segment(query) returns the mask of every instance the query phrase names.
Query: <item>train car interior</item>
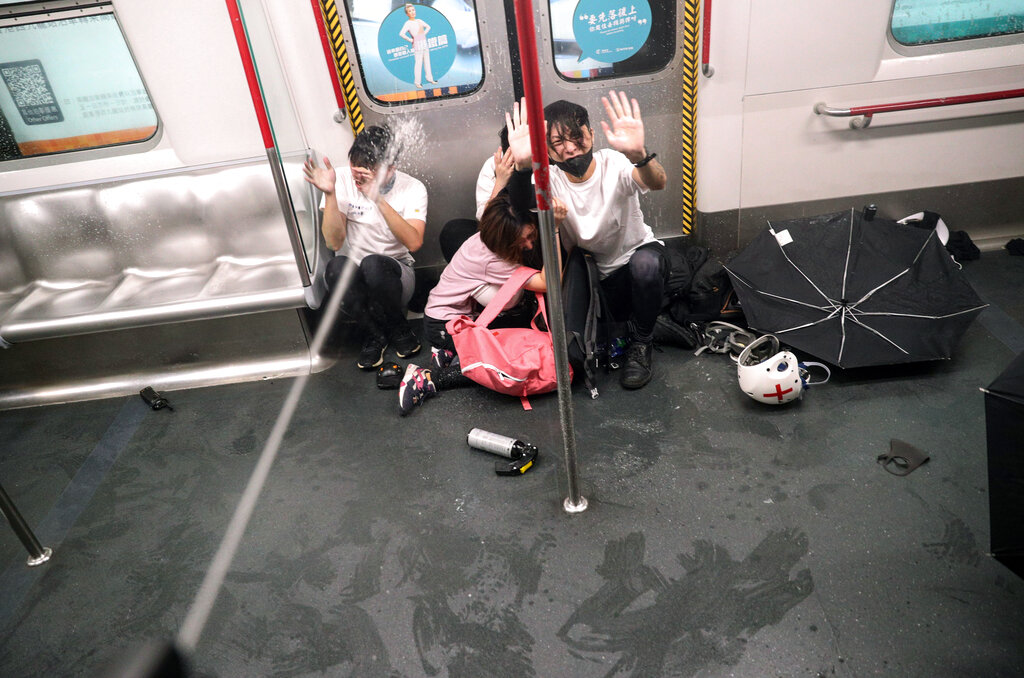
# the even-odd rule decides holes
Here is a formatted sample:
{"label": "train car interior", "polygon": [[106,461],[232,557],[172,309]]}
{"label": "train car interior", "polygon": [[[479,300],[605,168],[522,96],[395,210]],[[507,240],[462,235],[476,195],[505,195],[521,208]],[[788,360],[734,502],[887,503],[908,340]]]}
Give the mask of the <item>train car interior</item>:
{"label": "train car interior", "polygon": [[[871,3],[631,0],[0,0],[0,642],[0,676],[572,677],[1024,676],[1024,85],[1024,1],[899,0]],[[446,224],[481,218],[473,191],[515,106],[569,100],[588,110],[596,149],[612,149],[607,100],[621,92],[636,103],[646,154],[665,169],[664,189],[637,191],[644,224],[670,251],[707,260],[704,293],[720,301],[707,315],[659,315],[649,384],[623,389],[613,336],[592,380],[559,372],[559,389],[524,400],[475,385],[445,390],[400,413],[399,391],[374,369],[359,369],[361,318],[342,315],[324,227],[327,198],[306,172],[332,164],[343,176],[355,138],[376,125],[392,130],[396,168],[423,183],[428,197],[422,246],[413,252],[415,288],[405,312],[422,348],[404,358],[388,346],[384,363],[427,365],[432,361],[423,307],[451,257],[440,240]],[[842,281],[829,318],[839,335],[815,336],[839,353],[797,341],[804,326],[774,329],[786,280],[819,289],[818,274]],[[744,392],[744,348],[774,331],[795,391]],[[895,298],[919,354],[890,332],[854,333],[872,322],[861,302],[910,277],[915,298]],[[534,155],[540,242],[557,263],[544,163]],[[889,270],[897,271],[857,301],[846,288]]]}

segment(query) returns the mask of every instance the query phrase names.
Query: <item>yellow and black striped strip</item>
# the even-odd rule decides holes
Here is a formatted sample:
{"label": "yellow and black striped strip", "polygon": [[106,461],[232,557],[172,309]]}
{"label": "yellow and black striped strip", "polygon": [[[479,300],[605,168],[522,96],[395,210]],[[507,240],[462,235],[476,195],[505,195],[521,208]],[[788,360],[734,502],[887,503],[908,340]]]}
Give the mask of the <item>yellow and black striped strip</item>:
{"label": "yellow and black striped strip", "polygon": [[336,64],[353,134],[359,134],[364,128],[363,117],[342,31],[340,19],[335,0],[320,0]]}
{"label": "yellow and black striped strip", "polygon": [[700,0],[686,0],[683,34],[683,94],[682,117],[683,220],[682,231],[684,235],[692,235],[696,219],[696,128],[698,71],[700,66],[699,44],[700,28]]}

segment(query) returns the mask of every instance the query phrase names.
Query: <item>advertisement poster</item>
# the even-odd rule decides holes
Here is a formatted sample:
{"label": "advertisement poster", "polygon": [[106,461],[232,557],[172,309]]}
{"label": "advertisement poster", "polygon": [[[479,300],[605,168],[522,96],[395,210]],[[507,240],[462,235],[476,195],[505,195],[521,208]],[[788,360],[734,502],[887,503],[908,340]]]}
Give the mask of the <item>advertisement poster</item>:
{"label": "advertisement poster", "polygon": [[568,79],[583,79],[608,76],[618,73],[613,65],[637,55],[649,40],[652,28],[652,8],[648,0],[550,0],[550,6],[556,68]]}
{"label": "advertisement poster", "polygon": [[147,138],[155,132],[157,121],[152,105],[113,14],[101,14],[54,21],[11,25],[0,28],[0,106],[22,153],[28,155],[135,141]]}
{"label": "advertisement poster", "polygon": [[381,0],[347,0],[359,63],[367,90],[374,99],[388,104],[467,94],[477,89],[482,82],[483,72],[475,5],[472,0],[438,0],[410,3]]}

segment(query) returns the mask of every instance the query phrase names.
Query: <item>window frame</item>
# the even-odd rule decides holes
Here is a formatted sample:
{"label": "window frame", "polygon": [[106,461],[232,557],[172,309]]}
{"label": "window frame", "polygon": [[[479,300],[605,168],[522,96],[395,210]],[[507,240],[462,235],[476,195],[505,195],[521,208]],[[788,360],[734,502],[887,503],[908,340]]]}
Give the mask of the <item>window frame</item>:
{"label": "window frame", "polygon": [[384,111],[408,110],[413,113],[417,108],[433,104],[450,105],[470,99],[485,91],[487,80],[487,66],[485,59],[480,25],[481,17],[478,0],[472,0],[478,46],[478,54],[481,72],[479,82],[470,90],[453,94],[444,94],[437,96],[418,97],[395,101],[382,100],[370,89],[355,32],[355,20],[346,0],[336,0],[342,5],[346,19],[345,26],[347,42],[352,53],[350,60],[358,66],[359,78],[359,87],[367,99],[361,104]]}
{"label": "window frame", "polygon": [[0,27],[22,24],[30,24],[89,16],[110,15],[115,22],[154,114],[156,121],[154,132],[147,138],[88,147],[54,151],[4,160],[0,158],[0,172],[22,169],[26,169],[148,152],[159,144],[163,136],[164,124],[143,73],[117,13],[112,0],[59,0],[55,2],[23,2],[12,4],[0,5]]}
{"label": "window frame", "polygon": [[1019,45],[1024,43],[1024,31],[999,35],[956,38],[918,44],[909,44],[900,42],[893,33],[893,19],[897,3],[901,0],[892,0],[886,27],[886,37],[891,49],[900,55],[910,57],[949,53],[972,50]]}
{"label": "window frame", "polygon": [[[614,72],[594,77],[576,78],[568,77],[559,69],[554,31],[554,17],[550,7],[553,0],[543,0],[542,12],[547,18],[547,33],[546,38],[549,43],[549,55],[552,71],[560,81],[576,87],[589,85],[601,86],[611,80],[633,81],[638,78],[651,77],[673,68],[679,53],[679,27],[685,17],[680,17],[677,3],[673,0],[668,0],[664,3],[669,5],[674,13],[673,20],[660,22],[651,20],[656,25],[672,26],[672,30],[667,30],[666,35],[671,36],[673,43],[670,50],[666,50],[666,59],[657,67],[647,70],[640,70],[629,72]],[[626,63],[637,55],[633,56],[618,63]],[[650,34],[645,44],[650,43],[653,39]],[[651,5],[658,1],[652,0]]]}

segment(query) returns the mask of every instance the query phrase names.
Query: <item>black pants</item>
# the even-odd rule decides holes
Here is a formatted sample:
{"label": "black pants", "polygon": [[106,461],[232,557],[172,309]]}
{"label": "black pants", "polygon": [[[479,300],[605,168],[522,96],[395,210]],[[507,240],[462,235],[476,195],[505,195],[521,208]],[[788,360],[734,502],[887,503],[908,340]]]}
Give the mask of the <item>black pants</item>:
{"label": "black pants", "polygon": [[[388,256],[373,254],[367,256],[360,262],[349,287],[341,301],[342,312],[353,319],[365,330],[386,336],[392,329],[406,324],[402,300],[402,264]],[[326,266],[325,281],[332,292],[349,260],[344,256],[335,256]]]}
{"label": "black pants", "polygon": [[424,329],[427,341],[435,348],[451,350],[454,353],[456,349],[450,334],[446,331],[446,321],[436,319],[425,315],[423,319]]}
{"label": "black pants", "polygon": [[662,244],[653,241],[642,246],[633,253],[627,265],[621,267],[600,282],[611,313],[618,321],[629,321],[630,339],[648,342],[652,339],[656,319],[662,308],[664,288],[670,267]]}
{"label": "black pants", "polygon": [[[652,242],[642,246],[635,251],[628,262],[599,283],[602,295],[614,320],[629,323],[630,340],[651,341],[656,320],[661,310],[663,292],[669,269],[668,260],[660,243]],[[582,251],[575,251],[568,257],[563,274],[563,293],[567,331],[583,335],[590,295],[586,265]]]}

